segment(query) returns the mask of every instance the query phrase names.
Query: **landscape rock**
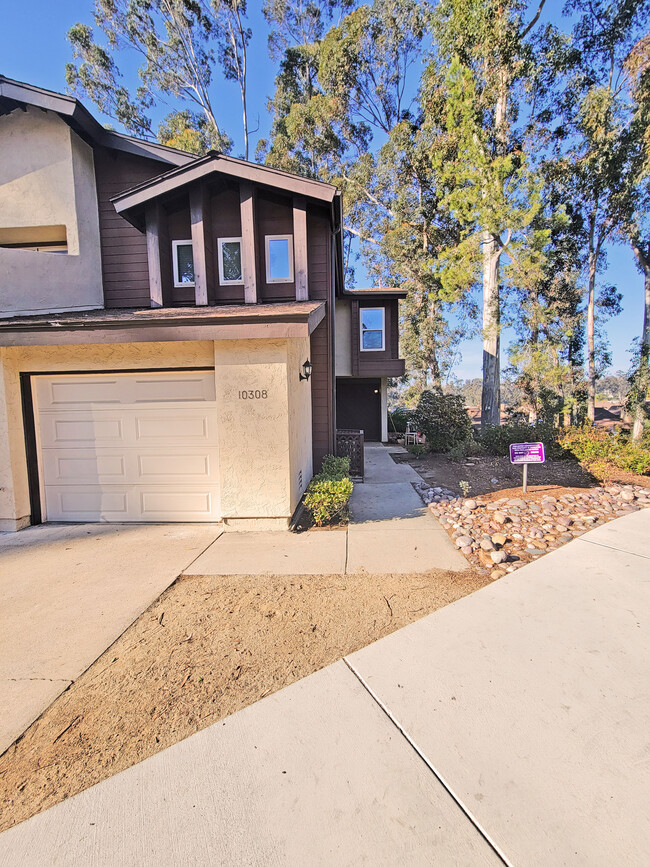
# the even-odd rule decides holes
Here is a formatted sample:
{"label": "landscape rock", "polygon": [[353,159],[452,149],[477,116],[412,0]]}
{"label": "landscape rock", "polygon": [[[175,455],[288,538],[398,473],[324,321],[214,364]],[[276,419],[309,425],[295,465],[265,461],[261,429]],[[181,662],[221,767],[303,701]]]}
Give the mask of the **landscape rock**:
{"label": "landscape rock", "polygon": [[[614,485],[590,488],[576,494],[566,494],[555,497],[550,494],[538,499],[531,495],[493,500],[475,496],[465,500],[444,487],[434,488],[423,481],[413,486],[436,518],[452,538],[456,546],[473,564],[491,573],[509,573],[612,519],[650,506],[650,488],[633,485]],[[506,524],[511,532],[505,532]]]}

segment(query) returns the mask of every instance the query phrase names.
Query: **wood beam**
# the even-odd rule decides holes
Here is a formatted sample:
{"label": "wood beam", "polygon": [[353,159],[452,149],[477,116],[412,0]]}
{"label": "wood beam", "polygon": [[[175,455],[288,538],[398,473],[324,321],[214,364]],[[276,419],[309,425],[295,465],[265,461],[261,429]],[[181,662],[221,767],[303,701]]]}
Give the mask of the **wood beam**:
{"label": "wood beam", "polygon": [[256,243],[254,195],[253,184],[249,181],[243,179],[240,183],[240,205],[242,240],[242,267],[244,283],[244,302],[248,303],[257,303],[256,254]]}
{"label": "wood beam", "polygon": [[295,284],[296,300],[300,301],[309,299],[308,286],[307,218],[306,211],[306,199],[301,196],[294,196],[293,201],[293,223]]}
{"label": "wood beam", "polygon": [[168,243],[166,221],[166,215],[159,203],[155,201],[147,206],[145,215],[146,225],[146,235],[149,281],[150,307],[155,308],[164,306],[165,298],[165,276],[164,272],[165,254],[164,246]]}

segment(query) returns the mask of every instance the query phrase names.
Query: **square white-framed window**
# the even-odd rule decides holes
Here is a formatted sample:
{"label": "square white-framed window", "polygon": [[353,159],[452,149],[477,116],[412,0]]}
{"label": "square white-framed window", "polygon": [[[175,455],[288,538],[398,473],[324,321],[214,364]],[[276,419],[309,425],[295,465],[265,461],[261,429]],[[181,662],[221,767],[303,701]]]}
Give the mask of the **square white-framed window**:
{"label": "square white-framed window", "polygon": [[265,246],[266,280],[267,284],[280,283],[290,283],[294,280],[293,235],[265,235]]}
{"label": "square white-framed window", "polygon": [[194,268],[192,240],[176,240],[172,242],[172,253],[174,288],[194,287]]}
{"label": "square white-framed window", "polygon": [[385,351],[385,308],[381,307],[372,308],[368,307],[360,308],[360,351]]}
{"label": "square white-framed window", "polygon": [[219,281],[221,285],[235,285],[244,283],[243,274],[242,247],[242,237],[217,238]]}

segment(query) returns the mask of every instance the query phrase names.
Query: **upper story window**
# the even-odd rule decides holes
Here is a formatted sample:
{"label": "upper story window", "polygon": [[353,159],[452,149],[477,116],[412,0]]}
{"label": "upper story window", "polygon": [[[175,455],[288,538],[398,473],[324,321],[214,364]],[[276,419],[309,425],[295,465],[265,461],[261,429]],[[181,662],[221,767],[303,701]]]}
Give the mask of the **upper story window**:
{"label": "upper story window", "polygon": [[232,238],[219,238],[217,242],[218,250],[219,282],[223,285],[243,284],[242,247],[242,237],[234,237]]}
{"label": "upper story window", "polygon": [[385,310],[382,306],[377,308],[361,308],[360,313],[361,337],[361,343],[360,347],[361,351],[383,351],[385,348]]}
{"label": "upper story window", "polygon": [[189,287],[194,286],[194,267],[192,243],[191,240],[179,240],[172,242],[173,275],[174,279],[174,287],[177,288],[185,286]]}
{"label": "upper story window", "polygon": [[293,264],[293,235],[271,235],[265,237],[266,283],[286,283],[293,282],[294,277]]}
{"label": "upper story window", "polygon": [[50,226],[13,227],[0,228],[0,247],[39,252],[68,253],[66,225],[52,225]]}

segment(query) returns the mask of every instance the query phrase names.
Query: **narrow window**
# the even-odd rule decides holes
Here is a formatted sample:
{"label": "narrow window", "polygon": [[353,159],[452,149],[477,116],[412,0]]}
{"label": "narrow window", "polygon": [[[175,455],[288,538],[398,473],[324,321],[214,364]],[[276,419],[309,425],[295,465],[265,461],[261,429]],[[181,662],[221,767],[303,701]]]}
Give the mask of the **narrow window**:
{"label": "narrow window", "polygon": [[361,308],[360,313],[361,335],[361,351],[383,351],[385,348],[385,311],[383,307],[381,308]]}
{"label": "narrow window", "polygon": [[242,239],[240,238],[218,238],[218,249],[219,282],[223,285],[243,284],[242,253]]}
{"label": "narrow window", "polygon": [[194,286],[194,268],[192,244],[191,240],[172,241],[174,287]]}
{"label": "narrow window", "polygon": [[266,283],[292,283],[294,278],[293,269],[293,235],[273,235],[265,237],[266,255]]}

